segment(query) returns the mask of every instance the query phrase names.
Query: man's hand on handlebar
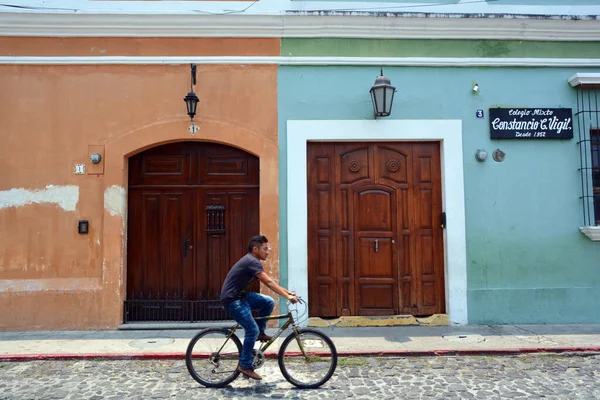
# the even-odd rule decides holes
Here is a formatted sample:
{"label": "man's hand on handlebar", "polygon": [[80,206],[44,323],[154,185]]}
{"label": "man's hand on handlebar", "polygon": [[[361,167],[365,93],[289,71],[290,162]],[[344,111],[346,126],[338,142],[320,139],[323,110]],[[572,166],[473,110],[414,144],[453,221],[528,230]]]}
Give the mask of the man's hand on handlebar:
{"label": "man's hand on handlebar", "polygon": [[299,302],[301,303],[302,301],[300,298],[295,295],[295,293],[291,292],[289,293],[294,293],[287,296],[287,300],[293,304],[295,304]]}

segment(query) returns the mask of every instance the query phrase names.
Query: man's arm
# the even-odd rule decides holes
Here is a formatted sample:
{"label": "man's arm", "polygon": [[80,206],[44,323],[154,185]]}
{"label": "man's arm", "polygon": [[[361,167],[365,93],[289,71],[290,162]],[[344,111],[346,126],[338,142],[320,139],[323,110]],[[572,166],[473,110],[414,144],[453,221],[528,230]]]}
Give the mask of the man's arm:
{"label": "man's arm", "polygon": [[295,303],[299,301],[299,297],[296,297],[295,293],[289,291],[278,284],[265,272],[259,272],[256,276],[259,280],[262,283],[266,286],[271,290],[280,295],[284,297],[291,302]]}

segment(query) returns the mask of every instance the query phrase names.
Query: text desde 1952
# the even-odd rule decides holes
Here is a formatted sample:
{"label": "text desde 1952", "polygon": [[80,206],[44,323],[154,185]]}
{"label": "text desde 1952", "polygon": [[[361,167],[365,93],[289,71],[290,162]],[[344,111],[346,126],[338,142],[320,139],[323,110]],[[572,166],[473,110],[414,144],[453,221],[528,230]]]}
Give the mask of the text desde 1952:
{"label": "text desde 1952", "polygon": [[489,108],[490,128],[490,139],[573,139],[573,126],[572,109],[568,108]]}

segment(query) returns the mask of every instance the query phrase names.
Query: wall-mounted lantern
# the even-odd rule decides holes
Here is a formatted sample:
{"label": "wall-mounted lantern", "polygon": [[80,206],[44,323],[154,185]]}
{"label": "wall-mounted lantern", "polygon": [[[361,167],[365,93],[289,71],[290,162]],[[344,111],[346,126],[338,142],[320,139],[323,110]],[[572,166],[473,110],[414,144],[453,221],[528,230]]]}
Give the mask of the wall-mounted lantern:
{"label": "wall-mounted lantern", "polygon": [[383,72],[381,68],[381,75],[377,77],[373,86],[371,87],[370,92],[373,104],[375,115],[375,117],[385,117],[390,115],[392,107],[394,95],[396,88],[392,86],[389,78],[383,76]]}
{"label": "wall-mounted lantern", "polygon": [[187,109],[187,113],[190,117],[191,121],[193,121],[196,113],[197,106],[199,99],[193,90],[193,87],[196,83],[196,64],[191,64],[191,74],[190,87],[190,91],[184,98],[186,105]]}

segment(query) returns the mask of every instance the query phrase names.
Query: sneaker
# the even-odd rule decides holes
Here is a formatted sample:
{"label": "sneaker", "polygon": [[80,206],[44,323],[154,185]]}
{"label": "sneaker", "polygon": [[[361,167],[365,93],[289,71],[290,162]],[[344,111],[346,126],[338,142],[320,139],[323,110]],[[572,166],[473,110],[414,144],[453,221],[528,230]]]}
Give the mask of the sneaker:
{"label": "sneaker", "polygon": [[240,372],[245,376],[252,379],[257,380],[261,380],[262,378],[260,375],[255,372],[253,368],[248,369],[244,369],[240,367],[242,366],[238,366],[237,369]]}
{"label": "sneaker", "polygon": [[264,333],[262,334],[261,334],[257,337],[257,341],[264,342],[266,342],[272,339],[272,336],[267,335]]}

